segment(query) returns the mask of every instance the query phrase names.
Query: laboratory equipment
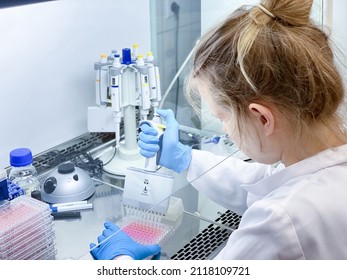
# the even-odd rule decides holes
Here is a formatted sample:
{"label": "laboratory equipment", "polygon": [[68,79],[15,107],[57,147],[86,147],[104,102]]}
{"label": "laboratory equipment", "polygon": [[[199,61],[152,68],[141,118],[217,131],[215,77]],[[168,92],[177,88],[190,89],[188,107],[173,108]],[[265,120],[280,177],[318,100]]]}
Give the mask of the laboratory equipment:
{"label": "laboratory equipment", "polygon": [[11,169],[9,175],[9,180],[13,183],[19,186],[24,190],[26,195],[31,196],[31,191],[40,189],[40,183],[38,178],[38,174],[36,169],[33,165],[33,159],[31,150],[27,148],[18,148],[10,151],[10,161]]}
{"label": "laboratory equipment", "polygon": [[167,212],[169,205],[170,197],[173,187],[174,177],[170,174],[166,174],[157,172],[153,172],[138,168],[129,167],[126,173],[126,177],[124,187],[124,191],[122,199],[123,203],[126,208],[134,208],[157,213],[163,215]]}
{"label": "laboratory equipment", "polygon": [[[162,137],[165,129],[165,125],[162,122],[160,115],[159,115],[155,113],[153,118],[151,121],[145,120],[140,122],[140,128],[144,126],[141,125],[145,125],[150,127],[156,130],[159,141],[160,142],[162,141]],[[158,152],[153,155],[155,156],[150,157],[146,157],[145,162],[145,170],[151,171],[153,172],[157,171],[157,166],[159,162],[160,154],[160,149]],[[161,145],[160,143],[159,146]]]}
{"label": "laboratory equipment", "polygon": [[0,208],[2,204],[6,204],[5,203],[9,198],[9,194],[7,180],[7,174],[5,170],[4,169],[0,169]]}
{"label": "laboratory equipment", "polygon": [[119,223],[119,227],[126,233],[135,241],[141,244],[145,245],[149,245],[158,244],[162,247],[174,233],[174,226],[163,223],[155,219],[151,220],[148,216],[148,214],[146,218],[141,217],[141,213],[140,215],[129,215],[123,218]]}
{"label": "laboratory equipment", "polygon": [[159,149],[160,155],[159,164],[169,169],[173,170],[177,173],[181,173],[188,168],[191,160],[192,147],[182,144],[179,139],[179,126],[175,118],[174,114],[172,110],[159,110],[158,108],[157,113],[164,118],[166,122],[165,137],[165,145],[161,146],[161,141],[157,142],[153,140],[153,136],[155,132],[154,127],[143,127],[142,132],[139,136],[139,145],[141,148],[140,153],[146,157],[151,157],[152,152]]}
{"label": "laboratory equipment", "polygon": [[93,208],[93,204],[92,203],[88,203],[86,204],[78,204],[72,205],[54,206],[50,207],[53,214],[54,213],[67,212],[76,211],[92,209]]}
{"label": "laboratory equipment", "polygon": [[139,44],[135,43],[134,43],[132,47],[131,55],[131,59],[132,61],[136,61],[139,54]]}
{"label": "laboratory equipment", "polygon": [[[160,155],[160,151],[153,156],[146,159],[143,168],[129,167],[126,172],[123,197],[123,202],[126,207],[132,207],[146,211],[156,212],[163,215],[167,212],[170,200],[169,199],[173,190],[174,177],[170,174],[167,174],[157,171],[157,165],[159,160],[156,155]],[[151,121],[145,120],[140,123],[141,127],[145,126],[149,126],[157,131],[160,142],[165,127],[161,122],[161,118],[156,113]]]}
{"label": "laboratory equipment", "polygon": [[41,192],[40,190],[35,190],[31,192],[31,197],[40,201],[42,201],[42,197]]}
{"label": "laboratory equipment", "polygon": [[109,87],[108,82],[108,62],[107,55],[105,54],[101,54],[100,57],[100,61],[97,63],[95,63],[94,68],[96,72],[96,82],[95,86],[96,92],[96,104],[99,106],[106,106],[109,101],[108,96]]}
{"label": "laboratory equipment", "polygon": [[51,212],[47,204],[25,195],[22,195],[10,201],[6,205],[0,206],[0,259],[17,260],[24,260],[28,259],[32,260],[39,259],[54,259],[56,254],[55,245],[55,236],[53,228],[53,217],[51,216]]}
{"label": "laboratory equipment", "polygon": [[147,52],[146,62],[148,66],[148,76],[150,83],[150,96],[151,104],[155,112],[159,105],[159,104],[161,100],[161,95],[160,76],[159,67],[156,61],[155,60],[152,52]]}
{"label": "laboratory equipment", "polygon": [[212,136],[209,140],[202,142],[205,144],[214,143],[212,144],[217,144],[221,141],[220,140],[228,139],[228,135],[226,134],[222,135],[216,135]]}
{"label": "laboratory equipment", "polygon": [[108,150],[103,152],[100,158],[104,163],[103,170],[109,174],[124,177],[128,167],[143,167],[144,159],[139,153],[137,142],[137,131],[138,125],[141,120],[147,120],[150,115],[155,112],[161,99],[161,93],[159,68],[153,56],[153,52],[148,52],[146,58],[140,53],[138,44],[134,44],[132,50],[129,48],[123,48],[121,54],[115,51],[107,58],[104,54],[101,60],[93,65],[96,72],[96,106],[92,106],[88,108],[88,128],[89,132],[115,132],[115,146]]}
{"label": "laboratory equipment", "polygon": [[12,182],[9,180],[7,180],[7,184],[9,196],[9,200],[11,200],[22,195],[25,195],[25,190],[16,184]]}
{"label": "laboratory equipment", "polygon": [[[80,168],[76,166],[72,163],[69,162],[61,164],[55,169],[48,174],[44,180],[41,190],[42,199],[47,202],[52,203],[61,203],[78,201],[87,199],[93,195],[95,191],[95,186],[93,181],[87,172]],[[70,210],[76,210],[75,208]]]}
{"label": "laboratory equipment", "polygon": [[98,246],[94,243],[90,243],[90,252],[94,259],[103,260],[111,260],[119,256],[129,256],[135,260],[142,260],[152,256],[152,259],[158,259],[160,256],[160,252],[161,248],[158,244],[148,245],[144,245],[139,243],[135,241],[131,238],[115,224],[111,222],[104,222],[104,229],[101,235],[97,237],[99,243]]}

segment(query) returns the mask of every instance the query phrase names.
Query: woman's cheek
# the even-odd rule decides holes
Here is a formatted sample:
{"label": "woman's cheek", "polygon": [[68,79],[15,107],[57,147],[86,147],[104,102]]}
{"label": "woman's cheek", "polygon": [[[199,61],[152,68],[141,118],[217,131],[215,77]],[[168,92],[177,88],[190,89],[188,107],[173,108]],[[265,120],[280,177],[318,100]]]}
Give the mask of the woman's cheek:
{"label": "woman's cheek", "polygon": [[230,123],[224,123],[224,130],[228,135],[229,139],[237,146],[239,147],[240,143],[240,137],[239,132],[236,128],[234,124]]}

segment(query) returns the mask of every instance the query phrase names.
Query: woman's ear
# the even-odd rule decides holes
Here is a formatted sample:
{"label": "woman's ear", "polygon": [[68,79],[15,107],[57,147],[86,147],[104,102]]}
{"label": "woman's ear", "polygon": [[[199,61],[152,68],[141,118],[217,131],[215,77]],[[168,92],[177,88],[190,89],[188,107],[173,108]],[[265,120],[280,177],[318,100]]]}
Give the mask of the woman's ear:
{"label": "woman's ear", "polygon": [[252,116],[253,116],[255,120],[257,125],[261,130],[265,136],[269,136],[274,132],[275,122],[274,116],[273,113],[269,107],[256,103],[251,103],[248,107]]}

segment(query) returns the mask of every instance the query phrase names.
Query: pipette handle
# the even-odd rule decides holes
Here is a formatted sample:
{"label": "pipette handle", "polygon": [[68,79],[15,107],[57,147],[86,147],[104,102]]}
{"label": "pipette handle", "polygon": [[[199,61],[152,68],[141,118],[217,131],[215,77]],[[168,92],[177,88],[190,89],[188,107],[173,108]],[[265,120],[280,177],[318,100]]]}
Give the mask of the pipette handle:
{"label": "pipette handle", "polygon": [[140,126],[145,123],[154,128],[157,130],[159,139],[159,144],[160,148],[156,155],[150,158],[146,158],[145,165],[145,170],[155,172],[157,169],[158,162],[160,157],[161,148],[162,138],[164,132],[165,126],[162,124],[161,119],[159,115],[155,114],[155,115],[152,120],[144,120],[140,122]]}

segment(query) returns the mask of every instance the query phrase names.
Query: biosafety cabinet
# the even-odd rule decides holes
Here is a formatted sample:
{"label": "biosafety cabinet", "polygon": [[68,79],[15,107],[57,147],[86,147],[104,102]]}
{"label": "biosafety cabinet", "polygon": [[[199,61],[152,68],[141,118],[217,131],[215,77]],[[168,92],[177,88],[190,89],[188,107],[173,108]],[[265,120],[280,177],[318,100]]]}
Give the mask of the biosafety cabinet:
{"label": "biosafety cabinet", "polygon": [[[122,203],[124,188],[124,170],[129,166],[143,167],[144,159],[138,154],[137,141],[138,125],[141,118],[151,119],[156,108],[172,109],[180,126],[180,141],[194,149],[209,150],[221,155],[231,155],[248,160],[230,140],[223,138],[220,123],[211,116],[198,117],[187,103],[183,94],[185,78],[191,66],[191,56],[197,41],[207,29],[230,12],[242,5],[255,5],[257,1],[162,0],[100,0],[59,0],[55,1],[4,1],[0,6],[0,30],[2,35],[0,77],[2,112],[0,150],[0,168],[9,171],[8,153],[16,147],[29,147],[34,154],[34,164],[39,173],[42,187],[45,183],[47,193],[53,194],[68,183],[59,185],[58,181],[71,175],[68,179],[77,185],[86,173],[93,185],[93,191],[86,197],[77,195],[75,200],[83,200],[88,206],[76,205],[68,211],[63,211],[63,206],[52,215],[42,218],[42,225],[49,227],[45,245],[54,247],[46,250],[41,258],[66,259],[90,259],[89,243],[94,242],[102,230],[105,219],[122,224],[123,228],[130,225],[128,232],[148,241],[157,240],[163,242],[162,259],[211,259],[218,253],[240,221],[241,216],[216,204],[196,191],[185,178],[184,174],[170,174],[175,177],[172,192],[168,197],[168,212],[163,216],[133,212],[137,220],[126,220],[127,211]],[[343,54],[347,48],[347,37],[343,34],[345,2],[316,0],[311,18],[329,29]],[[54,202],[34,204],[35,211],[40,211],[46,215]],[[74,168],[65,167],[53,176],[61,164],[72,164]],[[16,236],[22,245],[21,236]],[[77,174],[77,168],[84,170]],[[57,203],[65,203],[64,198]]]}

